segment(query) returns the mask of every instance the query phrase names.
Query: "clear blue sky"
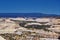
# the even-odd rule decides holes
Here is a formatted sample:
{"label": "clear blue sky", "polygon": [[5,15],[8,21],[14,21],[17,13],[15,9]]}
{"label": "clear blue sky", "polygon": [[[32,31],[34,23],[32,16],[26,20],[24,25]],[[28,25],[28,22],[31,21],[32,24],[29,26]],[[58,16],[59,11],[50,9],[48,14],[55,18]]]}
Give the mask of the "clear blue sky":
{"label": "clear blue sky", "polygon": [[50,14],[60,14],[60,0],[0,0],[0,13],[26,13],[37,12]]}

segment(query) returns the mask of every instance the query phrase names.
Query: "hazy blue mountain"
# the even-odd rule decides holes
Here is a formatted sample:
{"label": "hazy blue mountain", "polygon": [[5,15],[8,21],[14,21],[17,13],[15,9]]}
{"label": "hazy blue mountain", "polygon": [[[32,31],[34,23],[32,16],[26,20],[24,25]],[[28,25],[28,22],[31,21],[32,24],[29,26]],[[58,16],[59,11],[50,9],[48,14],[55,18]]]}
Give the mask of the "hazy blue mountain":
{"label": "hazy blue mountain", "polygon": [[0,17],[60,17],[60,15],[53,14],[49,14],[39,13],[0,13]]}

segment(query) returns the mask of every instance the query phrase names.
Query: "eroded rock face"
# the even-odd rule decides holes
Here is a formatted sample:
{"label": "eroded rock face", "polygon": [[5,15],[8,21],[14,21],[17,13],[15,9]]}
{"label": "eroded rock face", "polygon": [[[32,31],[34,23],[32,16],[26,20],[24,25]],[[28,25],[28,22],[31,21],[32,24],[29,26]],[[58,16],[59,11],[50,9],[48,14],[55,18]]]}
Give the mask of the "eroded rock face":
{"label": "eroded rock face", "polygon": [[[60,39],[60,37],[58,37],[59,36],[58,33],[54,32],[58,30],[59,26],[58,26],[58,29],[57,26],[55,25],[56,27],[50,29],[50,25],[47,24],[48,26],[46,26],[46,24],[43,22],[42,24],[44,23],[45,25],[42,26],[42,25],[35,22],[35,23],[32,23],[30,24],[30,23],[28,25],[27,27],[31,27],[32,29],[30,29],[22,26],[22,27],[20,27],[21,25],[23,25],[22,23],[20,26],[18,23],[15,22],[15,21],[12,21],[10,19],[5,19],[6,20],[0,21],[0,35],[1,33],[13,33],[13,34],[18,34],[19,35],[23,34],[23,36],[27,34],[27,35],[29,35],[29,36],[34,35],[35,37],[38,34],[40,37],[44,37],[44,38],[57,38]],[[47,30],[49,30],[49,31],[45,31],[45,30],[43,30],[44,28],[48,28]],[[24,22],[28,23],[26,21],[23,21],[23,23],[25,24]],[[20,20],[18,21],[19,23],[22,22]],[[38,29],[39,27],[42,27],[42,28]],[[31,32],[31,34],[28,33],[28,32]],[[29,26],[29,25],[32,25],[32,26]],[[26,34],[24,32],[27,32]],[[39,25],[38,27],[37,25]],[[36,28],[34,28],[35,26]],[[16,32],[17,29],[17,32]],[[36,28],[38,28],[36,29]],[[54,29],[54,28],[56,28]],[[41,29],[43,29],[41,30]],[[3,30],[1,31],[1,30]],[[20,33],[22,33],[20,34]],[[29,21],[30,22],[30,21]],[[26,26],[26,25],[25,25]],[[46,27],[45,26],[46,26]],[[33,28],[32,27],[33,27]],[[33,29],[33,30],[32,29]],[[60,29],[59,29],[60,30]],[[59,31],[60,32],[60,31]],[[34,32],[34,33],[33,33]],[[28,34],[27,33],[28,33]],[[21,37],[22,37],[22,36]]]}
{"label": "eroded rock face", "polygon": [[5,39],[4,38],[0,36],[0,40],[7,40]]}
{"label": "eroded rock face", "polygon": [[19,27],[19,24],[16,24],[15,22],[8,20],[10,21],[6,21],[0,22],[0,29],[14,29]]}
{"label": "eroded rock face", "polygon": [[16,29],[20,27],[19,24],[18,24],[13,21],[7,20],[7,19],[4,21],[0,22],[0,34],[3,33],[13,33],[15,30]]}

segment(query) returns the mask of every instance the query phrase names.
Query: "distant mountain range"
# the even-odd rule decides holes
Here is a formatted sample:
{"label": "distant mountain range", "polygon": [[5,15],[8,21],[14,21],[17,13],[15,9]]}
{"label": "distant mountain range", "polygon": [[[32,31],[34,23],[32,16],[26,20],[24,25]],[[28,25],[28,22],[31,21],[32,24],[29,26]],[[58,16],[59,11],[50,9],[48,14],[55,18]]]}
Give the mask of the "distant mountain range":
{"label": "distant mountain range", "polygon": [[53,14],[49,14],[39,13],[0,13],[0,17],[60,17],[60,15]]}

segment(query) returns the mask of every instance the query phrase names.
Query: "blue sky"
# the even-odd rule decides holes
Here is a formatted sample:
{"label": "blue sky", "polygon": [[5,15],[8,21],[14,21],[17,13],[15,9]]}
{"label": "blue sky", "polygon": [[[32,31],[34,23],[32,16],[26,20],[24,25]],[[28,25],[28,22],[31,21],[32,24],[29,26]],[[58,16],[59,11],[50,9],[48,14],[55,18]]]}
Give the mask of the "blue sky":
{"label": "blue sky", "polygon": [[26,13],[39,12],[37,13],[41,12],[40,13],[53,14],[60,14],[60,0],[0,0],[0,13]]}

